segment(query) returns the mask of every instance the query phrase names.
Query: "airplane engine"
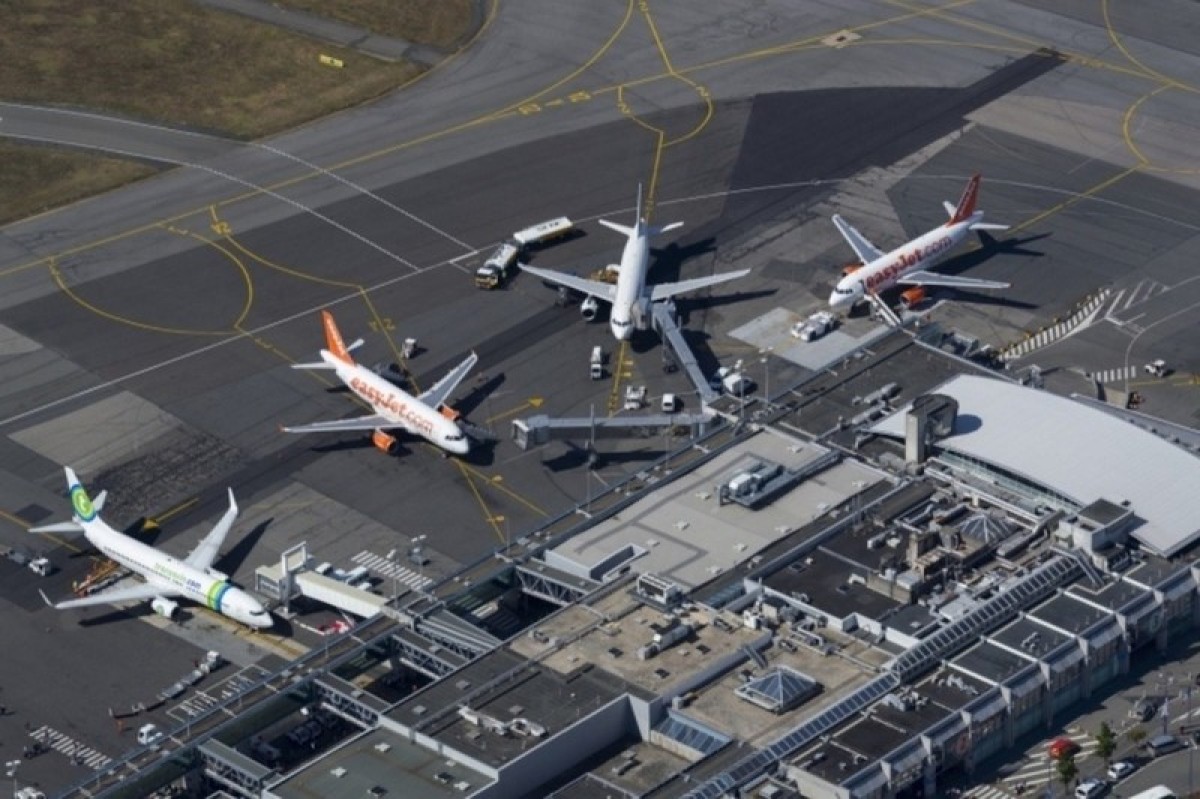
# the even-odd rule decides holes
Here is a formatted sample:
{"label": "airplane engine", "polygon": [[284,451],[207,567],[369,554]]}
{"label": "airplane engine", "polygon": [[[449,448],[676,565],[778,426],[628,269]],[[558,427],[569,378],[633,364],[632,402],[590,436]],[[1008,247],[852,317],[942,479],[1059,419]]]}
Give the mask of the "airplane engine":
{"label": "airplane engine", "polygon": [[580,312],[583,318],[587,321],[593,321],[597,316],[599,309],[599,301],[594,297],[589,296],[580,304]]}
{"label": "airplane engine", "polygon": [[372,434],[372,444],[378,449],[386,454],[393,455],[399,451],[400,445],[397,438],[381,430],[375,430]]}
{"label": "airplane engine", "polygon": [[168,619],[172,619],[176,613],[179,606],[177,602],[161,597],[156,597],[151,601],[151,606],[155,613]]}
{"label": "airplane engine", "polygon": [[635,303],[632,308],[632,316],[636,330],[648,330],[652,325],[652,318],[650,306],[650,301],[646,298],[642,298]]}
{"label": "airplane engine", "polygon": [[913,287],[907,289],[900,294],[901,301],[905,306],[910,308],[925,299],[926,295],[925,289],[921,287]]}
{"label": "airplane engine", "polygon": [[849,275],[861,268],[864,264],[860,261],[856,261],[847,264],[842,267],[842,275],[845,276]]}

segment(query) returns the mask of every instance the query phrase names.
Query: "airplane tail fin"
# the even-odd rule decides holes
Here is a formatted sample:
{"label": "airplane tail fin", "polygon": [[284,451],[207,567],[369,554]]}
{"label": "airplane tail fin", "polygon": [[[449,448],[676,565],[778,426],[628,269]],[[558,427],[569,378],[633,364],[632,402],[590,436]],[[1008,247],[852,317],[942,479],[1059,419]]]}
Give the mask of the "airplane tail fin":
{"label": "airplane tail fin", "polygon": [[981,177],[977,172],[969,181],[947,225],[953,225],[969,219],[975,210]]}
{"label": "airplane tail fin", "polygon": [[64,467],[64,470],[74,517],[69,521],[55,523],[29,528],[29,532],[36,533],[80,534],[84,532],[83,523],[96,519],[106,500],[107,492],[102,490],[93,501],[88,495],[74,471],[69,467]]}
{"label": "airplane tail fin", "polygon": [[349,364],[354,363],[350,350],[345,344],[332,314],[326,310],[321,311],[327,348],[330,353],[343,362]]}

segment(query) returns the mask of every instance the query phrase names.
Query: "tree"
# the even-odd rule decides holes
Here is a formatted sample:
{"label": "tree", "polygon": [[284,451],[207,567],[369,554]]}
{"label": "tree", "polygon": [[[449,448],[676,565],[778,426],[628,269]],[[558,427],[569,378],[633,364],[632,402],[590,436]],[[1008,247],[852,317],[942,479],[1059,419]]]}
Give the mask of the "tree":
{"label": "tree", "polygon": [[1141,725],[1133,728],[1127,733],[1127,737],[1136,745],[1140,744],[1147,736],[1145,729]]}
{"label": "tree", "polygon": [[1063,783],[1065,789],[1069,789],[1071,783],[1078,775],[1078,769],[1073,754],[1065,754],[1057,760],[1056,767],[1059,780]]}
{"label": "tree", "polygon": [[1111,764],[1111,759],[1116,749],[1116,737],[1112,729],[1106,722],[1102,722],[1097,732],[1096,737],[1097,745],[1096,752],[1105,762],[1106,766]]}

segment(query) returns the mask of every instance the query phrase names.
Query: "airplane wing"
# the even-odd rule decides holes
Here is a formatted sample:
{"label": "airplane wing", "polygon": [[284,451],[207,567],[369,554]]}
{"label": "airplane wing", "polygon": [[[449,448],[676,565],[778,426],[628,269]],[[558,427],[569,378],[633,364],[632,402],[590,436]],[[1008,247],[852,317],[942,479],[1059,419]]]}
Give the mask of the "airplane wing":
{"label": "airplane wing", "polygon": [[179,596],[178,592],[173,589],[148,583],[139,583],[131,586],[112,588],[98,592],[82,598],[69,600],[57,603],[52,603],[43,591],[42,596],[46,603],[59,610],[97,605],[150,600],[156,597],[166,597]]}
{"label": "airplane wing", "polygon": [[595,281],[556,271],[537,268],[521,263],[517,263],[520,269],[542,279],[555,284],[563,286],[581,293],[611,302],[615,292],[615,286],[611,284]]}
{"label": "airplane wing", "polygon": [[465,360],[439,380],[429,389],[418,397],[418,400],[434,408],[440,407],[474,366],[479,358],[473,351]]}
{"label": "airplane wing", "polygon": [[1010,287],[1009,283],[941,274],[922,270],[909,273],[896,281],[897,283],[907,285],[952,287],[972,289],[1001,289]]}
{"label": "airplane wing", "polygon": [[208,569],[216,559],[219,549],[238,514],[238,508],[232,490],[228,488],[229,502],[229,507],[222,517],[209,533],[204,537],[196,548],[184,559],[184,563],[195,568],[202,570]]}
{"label": "airplane wing", "polygon": [[316,422],[304,425],[281,428],[283,432],[295,433],[334,432],[369,430],[403,427],[403,425],[389,420],[378,414],[330,421]]}
{"label": "airplane wing", "polygon": [[883,256],[884,252],[874,245],[839,215],[835,215],[831,218],[834,224],[861,261],[865,264],[869,263]]}
{"label": "airplane wing", "polygon": [[650,301],[659,301],[668,299],[677,295],[712,286],[740,278],[747,274],[752,270],[746,269],[737,271],[710,276],[690,279],[673,283],[656,284],[650,287]]}

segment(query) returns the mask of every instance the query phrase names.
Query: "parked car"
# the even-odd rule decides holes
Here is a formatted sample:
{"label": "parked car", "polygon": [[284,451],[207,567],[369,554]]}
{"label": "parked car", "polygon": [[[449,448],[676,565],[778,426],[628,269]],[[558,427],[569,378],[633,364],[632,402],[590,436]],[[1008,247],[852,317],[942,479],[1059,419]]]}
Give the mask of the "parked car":
{"label": "parked car", "polygon": [[1107,774],[1110,779],[1117,780],[1121,780],[1130,775],[1136,770],[1136,766],[1132,761],[1126,760],[1120,760],[1114,762],[1109,766]]}
{"label": "parked car", "polygon": [[1103,779],[1093,777],[1082,781],[1076,788],[1074,793],[1075,799],[1094,799],[1103,795],[1107,790],[1109,786]]}
{"label": "parked car", "polygon": [[1150,739],[1145,745],[1152,757],[1159,757],[1179,750],[1184,748],[1184,743],[1176,737],[1168,734],[1156,736]]}

